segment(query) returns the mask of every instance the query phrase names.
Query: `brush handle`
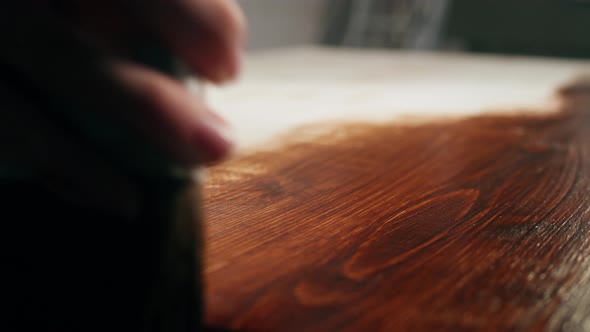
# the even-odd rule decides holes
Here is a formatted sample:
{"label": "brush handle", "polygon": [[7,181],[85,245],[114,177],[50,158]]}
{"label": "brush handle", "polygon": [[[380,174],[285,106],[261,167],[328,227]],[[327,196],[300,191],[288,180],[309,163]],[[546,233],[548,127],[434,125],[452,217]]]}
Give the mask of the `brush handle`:
{"label": "brush handle", "polygon": [[[202,225],[200,205],[200,186],[191,175],[191,169],[183,169],[160,157],[152,160],[157,166],[149,169],[142,163],[135,169],[136,183],[140,183],[144,201],[144,219],[149,227],[154,227],[153,239],[154,259],[159,259],[159,265],[156,271],[153,287],[149,293],[145,315],[145,331],[199,331],[202,327],[203,312],[201,267],[202,237]],[[141,63],[183,80],[187,74],[183,67],[164,49],[154,47],[139,49],[135,58]]]}

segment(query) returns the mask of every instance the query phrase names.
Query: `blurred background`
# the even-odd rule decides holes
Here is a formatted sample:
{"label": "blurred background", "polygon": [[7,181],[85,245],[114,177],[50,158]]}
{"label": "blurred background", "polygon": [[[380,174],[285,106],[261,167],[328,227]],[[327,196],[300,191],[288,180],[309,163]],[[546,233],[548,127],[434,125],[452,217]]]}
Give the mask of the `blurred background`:
{"label": "blurred background", "polygon": [[248,17],[250,35],[247,49],[256,50],[290,46],[316,44],[338,47],[440,50],[579,58],[590,58],[590,0],[371,0],[238,0]]}

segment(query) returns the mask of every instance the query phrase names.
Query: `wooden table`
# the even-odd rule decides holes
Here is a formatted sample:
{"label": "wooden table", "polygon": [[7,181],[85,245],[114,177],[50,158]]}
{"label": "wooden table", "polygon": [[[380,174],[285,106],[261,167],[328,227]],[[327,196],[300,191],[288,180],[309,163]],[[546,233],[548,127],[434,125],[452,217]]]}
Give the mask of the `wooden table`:
{"label": "wooden table", "polygon": [[209,91],[210,101],[235,125],[240,144],[233,159],[209,170],[205,190],[207,225],[206,279],[207,285],[207,320],[210,325],[238,331],[374,331],[545,330],[590,331],[590,84],[567,85],[570,80],[590,71],[590,62],[562,61],[546,59],[302,48],[251,54],[245,76],[237,85]]}

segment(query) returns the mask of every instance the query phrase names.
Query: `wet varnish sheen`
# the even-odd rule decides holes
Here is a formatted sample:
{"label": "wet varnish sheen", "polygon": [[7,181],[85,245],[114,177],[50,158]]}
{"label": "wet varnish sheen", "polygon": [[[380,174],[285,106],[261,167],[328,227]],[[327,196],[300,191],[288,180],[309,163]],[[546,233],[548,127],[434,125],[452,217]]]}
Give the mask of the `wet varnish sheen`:
{"label": "wet varnish sheen", "polygon": [[297,140],[279,149],[247,154],[210,170],[210,179],[205,189],[207,224],[207,321],[212,325],[240,331],[364,331],[557,330],[582,331],[590,326],[590,137],[590,87],[581,84],[562,90],[563,106],[560,113],[548,115],[485,116],[417,125],[347,125],[309,141]]}

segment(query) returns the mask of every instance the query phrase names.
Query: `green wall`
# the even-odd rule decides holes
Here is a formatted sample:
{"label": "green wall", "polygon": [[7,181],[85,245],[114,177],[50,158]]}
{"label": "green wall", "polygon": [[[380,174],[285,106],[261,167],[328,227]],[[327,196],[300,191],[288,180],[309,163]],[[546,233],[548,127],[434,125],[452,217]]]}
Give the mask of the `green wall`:
{"label": "green wall", "polygon": [[477,52],[510,53],[533,55],[556,56],[583,58],[590,58],[590,1],[539,0],[454,0],[450,12],[447,29],[447,36],[465,41],[469,50]]}

